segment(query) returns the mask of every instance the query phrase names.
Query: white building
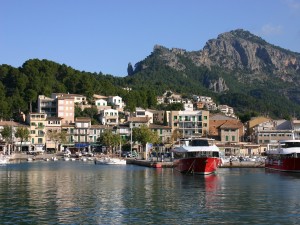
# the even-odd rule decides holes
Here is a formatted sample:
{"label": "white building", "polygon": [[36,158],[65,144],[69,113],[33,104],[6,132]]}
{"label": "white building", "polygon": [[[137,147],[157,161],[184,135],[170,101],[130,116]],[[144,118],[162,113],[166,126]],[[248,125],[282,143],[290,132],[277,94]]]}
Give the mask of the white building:
{"label": "white building", "polygon": [[150,123],[153,123],[153,112],[140,108],[136,108],[136,112],[135,110],[134,115],[136,117],[144,117],[148,118]]}
{"label": "white building", "polygon": [[99,119],[102,124],[105,125],[117,125],[119,122],[118,115],[119,117],[118,113],[118,110],[112,109],[104,109],[106,110],[101,110],[99,115]]}
{"label": "white building", "polygon": [[99,107],[103,106],[107,106],[107,101],[104,99],[99,99],[95,100],[95,106]]}
{"label": "white building", "polygon": [[114,106],[115,106],[116,109],[123,109],[124,105],[124,102],[123,102],[121,97],[117,96],[109,96],[108,99],[108,103],[110,103]]}

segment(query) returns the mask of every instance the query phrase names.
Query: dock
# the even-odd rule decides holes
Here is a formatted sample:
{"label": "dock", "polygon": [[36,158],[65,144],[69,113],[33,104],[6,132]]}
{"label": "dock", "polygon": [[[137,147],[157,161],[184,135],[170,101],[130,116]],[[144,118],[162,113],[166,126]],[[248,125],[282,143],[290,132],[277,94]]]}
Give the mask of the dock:
{"label": "dock", "polygon": [[[127,164],[131,164],[141,166],[156,168],[174,168],[174,166],[173,162],[167,161],[162,161],[164,162],[158,161],[141,160],[137,159],[126,159]],[[264,162],[246,161],[242,161],[244,162],[239,162],[225,163],[224,164],[219,167],[221,168],[264,168],[265,166]]]}

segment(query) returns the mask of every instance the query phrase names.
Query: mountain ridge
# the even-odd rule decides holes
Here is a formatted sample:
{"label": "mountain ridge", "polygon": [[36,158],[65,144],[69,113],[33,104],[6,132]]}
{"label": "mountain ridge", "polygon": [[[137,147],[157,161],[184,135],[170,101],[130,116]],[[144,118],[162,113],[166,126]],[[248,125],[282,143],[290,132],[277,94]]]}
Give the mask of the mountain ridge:
{"label": "mountain ridge", "polygon": [[[260,113],[268,114],[274,110],[270,108],[267,98],[272,97],[276,103],[276,107],[280,107],[280,102],[284,102],[289,105],[284,114],[291,115],[293,107],[299,108],[300,100],[300,91],[297,90],[300,85],[300,53],[294,52],[271,44],[246,30],[238,29],[220,34],[217,38],[208,40],[202,50],[194,51],[188,51],[184,49],[174,48],[169,49],[160,45],[155,45],[152,53],[143,60],[135,64],[133,72],[128,79],[145,79],[156,88],[160,91],[160,87],[155,85],[155,83],[161,83],[165,87],[175,86],[174,91],[187,94],[213,94],[220,103],[240,102],[235,96],[244,96],[245,99],[251,99],[251,104],[258,103]],[[256,110],[252,107],[244,106],[245,110],[237,106],[239,111]],[[232,100],[228,102],[222,100],[230,98]],[[282,113],[274,113],[279,117]],[[164,81],[167,77],[168,84]],[[173,75],[173,79],[168,78]],[[178,80],[182,83],[178,85]],[[173,81],[177,85],[172,85]],[[190,86],[190,91],[186,86]],[[276,109],[280,111],[283,109]]]}

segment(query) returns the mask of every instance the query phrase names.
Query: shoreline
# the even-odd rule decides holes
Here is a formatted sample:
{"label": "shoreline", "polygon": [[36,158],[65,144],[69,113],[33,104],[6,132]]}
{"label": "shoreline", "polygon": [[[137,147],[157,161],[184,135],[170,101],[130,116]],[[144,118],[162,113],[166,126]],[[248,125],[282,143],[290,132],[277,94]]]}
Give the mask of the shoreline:
{"label": "shoreline", "polygon": [[[129,164],[148,167],[155,168],[174,168],[174,166],[173,162],[169,161],[154,161],[135,159],[127,158],[123,158],[126,160],[127,164]],[[11,162],[18,161],[30,161],[27,159],[38,160],[45,160],[49,159],[49,160],[55,157],[58,160],[62,160],[64,157],[60,155],[54,154],[42,154],[34,156],[21,153],[14,153],[16,154],[12,155],[9,161]],[[241,162],[235,161],[230,164],[231,163],[227,162],[220,166],[219,168],[264,168],[266,163],[262,162],[246,161]],[[94,159],[97,157],[88,157]],[[80,160],[80,158],[76,158],[76,160]]]}

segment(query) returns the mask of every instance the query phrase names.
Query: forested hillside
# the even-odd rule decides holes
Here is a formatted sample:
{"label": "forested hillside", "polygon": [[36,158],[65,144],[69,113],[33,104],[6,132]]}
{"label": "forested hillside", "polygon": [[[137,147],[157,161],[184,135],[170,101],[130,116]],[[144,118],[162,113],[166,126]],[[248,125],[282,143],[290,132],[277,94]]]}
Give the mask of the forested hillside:
{"label": "forested hillside", "polygon": [[90,100],[93,94],[110,95],[118,95],[123,97],[126,102],[128,102],[128,108],[132,109],[137,106],[148,107],[152,107],[155,105],[156,97],[156,93],[146,86],[142,88],[129,92],[121,89],[127,85],[123,78],[113,77],[114,76],[79,71],[65,65],[61,65],[51,61],[34,59],[26,61],[20,68],[15,68],[8,65],[0,65],[0,108],[1,118],[6,119],[12,118],[16,112],[21,111],[27,113],[30,109],[30,104],[32,104],[32,111],[36,110],[37,99],[38,95],[45,95],[50,97],[51,93],[59,92],[66,93],[81,94],[86,96]]}
{"label": "forested hillside", "polygon": [[[247,31],[239,29],[221,34],[215,39],[209,40],[202,50],[189,52],[183,49],[170,49],[156,45],[152,53],[133,67],[128,64],[128,77],[119,77],[76,70],[66,65],[61,65],[51,61],[34,59],[26,61],[20,68],[15,68],[8,65],[0,65],[0,116],[4,119],[10,119],[16,111],[28,112],[32,104],[32,111],[36,110],[37,95],[49,95],[54,92],[60,92],[86,95],[90,100],[93,94],[121,96],[127,105],[127,110],[133,111],[135,107],[156,108],[156,96],[160,95],[169,89],[186,97],[190,97],[194,94],[199,95],[211,96],[217,104],[226,104],[234,108],[235,112],[242,118],[252,115],[262,115],[277,118],[289,118],[293,116],[300,117],[300,54],[270,44]],[[132,91],[126,91],[127,86]]]}

